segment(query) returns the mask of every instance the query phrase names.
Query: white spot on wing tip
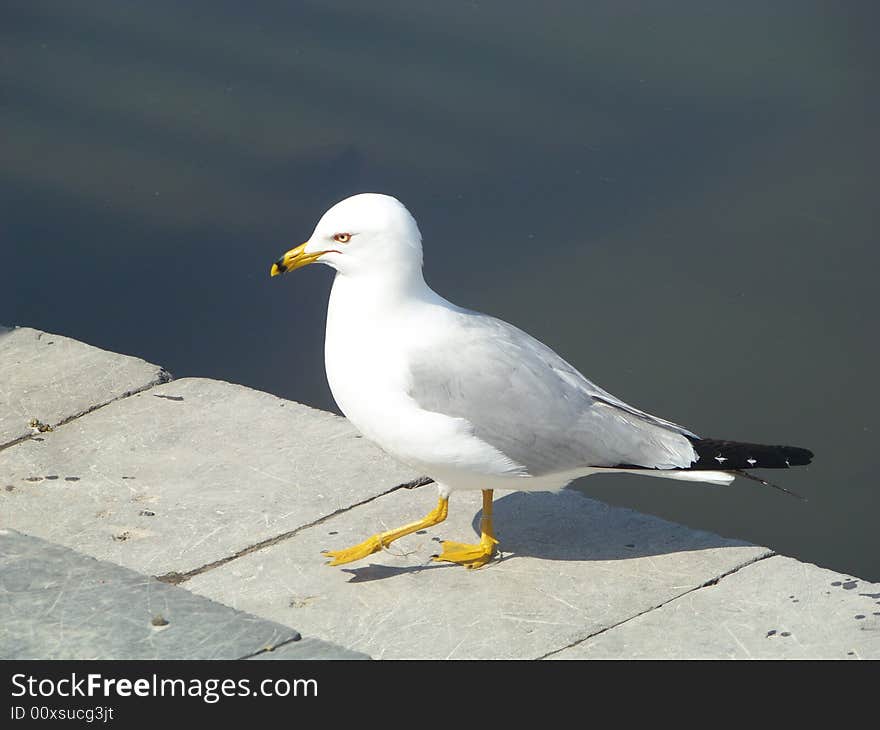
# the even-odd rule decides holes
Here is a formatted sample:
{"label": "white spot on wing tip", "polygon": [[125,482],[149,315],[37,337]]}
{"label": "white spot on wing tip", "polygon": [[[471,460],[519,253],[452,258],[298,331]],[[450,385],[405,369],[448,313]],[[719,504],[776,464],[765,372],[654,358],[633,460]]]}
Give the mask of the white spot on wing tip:
{"label": "white spot on wing tip", "polygon": [[756,460],[752,458],[748,458],[746,461],[750,466],[754,466],[757,462]]}
{"label": "white spot on wing tip", "polygon": [[719,454],[718,456],[714,457],[716,461],[720,464],[721,464],[728,460],[727,458],[722,456]]}

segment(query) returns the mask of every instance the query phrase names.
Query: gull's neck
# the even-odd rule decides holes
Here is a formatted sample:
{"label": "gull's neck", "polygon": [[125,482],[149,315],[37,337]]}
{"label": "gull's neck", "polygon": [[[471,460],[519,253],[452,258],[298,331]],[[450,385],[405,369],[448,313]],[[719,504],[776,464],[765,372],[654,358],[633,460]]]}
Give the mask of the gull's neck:
{"label": "gull's neck", "polygon": [[400,383],[405,374],[401,371],[406,359],[395,358],[395,354],[417,342],[425,329],[423,313],[430,310],[437,312],[450,305],[429,288],[419,269],[406,272],[388,270],[353,273],[336,272],[328,304],[325,339],[325,365],[328,382],[337,404],[345,415],[363,430],[369,428],[369,421],[362,421],[363,394],[367,387],[374,392],[390,382]]}
{"label": "gull's neck", "polygon": [[332,317],[342,317],[348,320],[353,318],[372,317],[381,312],[399,311],[413,305],[424,304],[438,304],[444,301],[426,283],[420,266],[398,266],[361,272],[337,272],[331,290],[328,314],[328,326]]}

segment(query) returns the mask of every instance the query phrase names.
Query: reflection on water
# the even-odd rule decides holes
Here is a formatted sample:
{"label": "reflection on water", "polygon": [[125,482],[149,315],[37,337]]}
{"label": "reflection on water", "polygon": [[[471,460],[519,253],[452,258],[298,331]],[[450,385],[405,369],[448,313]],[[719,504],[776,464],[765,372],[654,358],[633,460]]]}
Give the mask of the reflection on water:
{"label": "reflection on water", "polygon": [[334,408],[323,376],[322,331],[330,271],[313,269],[270,282],[267,268],[278,254],[305,239],[321,212],[341,197],[367,189],[395,194],[415,213],[425,236],[427,279],[452,301],[502,316],[537,335],[615,395],[709,436],[801,444],[817,452],[815,465],[779,477],[810,499],[805,505],[745,482],[723,489],[623,477],[585,480],[578,486],[589,494],[880,581],[880,538],[872,522],[878,504],[870,454],[878,401],[873,189],[878,103],[868,84],[876,65],[875,9],[798,2],[710,7],[704,3],[555,3],[550,11],[528,3],[451,4],[274,2],[155,3],[137,6],[107,1],[68,6],[45,2],[7,3],[0,11],[0,158],[1,322],[44,328],[163,364],[175,373],[228,379],[324,408]]}

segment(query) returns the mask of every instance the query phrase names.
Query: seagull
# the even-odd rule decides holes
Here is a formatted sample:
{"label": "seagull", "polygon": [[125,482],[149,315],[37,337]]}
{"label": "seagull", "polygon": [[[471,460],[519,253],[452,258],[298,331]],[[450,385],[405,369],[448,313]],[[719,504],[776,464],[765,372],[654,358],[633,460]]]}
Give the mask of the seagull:
{"label": "seagull", "polygon": [[308,241],[286,252],[270,267],[272,277],[318,262],[336,270],[328,305],[325,340],[325,369],[329,385],[339,409],[364,437],[438,484],[438,505],[422,519],[374,535],[352,547],[324,552],[334,566],[366,558],[406,535],[440,524],[447,516],[450,494],[461,489],[482,491],[481,537],[477,544],[444,541],[435,559],[477,569],[487,564],[498,551],[491,510],[494,490],[557,491],[579,477],[595,474],[624,473],[727,485],[740,475],[777,487],[744,471],[753,468],[783,468],[810,463],[813,453],[806,449],[702,438],[684,427],[635,408],[594,384],[546,345],[504,320],[457,306],[433,291],[424,280],[422,237],[415,219],[398,199],[381,193],[363,193],[339,201],[321,217]]}

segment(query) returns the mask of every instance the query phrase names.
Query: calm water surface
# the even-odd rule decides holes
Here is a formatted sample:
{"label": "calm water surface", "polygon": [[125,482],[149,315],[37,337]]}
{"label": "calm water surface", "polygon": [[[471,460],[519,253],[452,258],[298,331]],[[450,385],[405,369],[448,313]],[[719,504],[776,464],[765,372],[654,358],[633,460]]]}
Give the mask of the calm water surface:
{"label": "calm water surface", "polygon": [[743,480],[724,488],[624,477],[590,478],[575,486],[592,496],[764,546],[866,579],[880,580],[880,537],[875,469],[878,399],[876,185],[878,124],[876,6],[868,3],[560,2],[553,3],[257,2],[6,2],[0,10],[0,322],[38,327],[163,364],[177,376],[204,376],[238,382],[325,409],[335,409],[323,375],[323,324],[331,271],[318,267],[270,282],[267,268],[279,253],[307,238],[321,212],[355,191],[381,191],[399,196],[417,217],[425,238],[427,280],[448,299],[509,319],[551,345],[599,384],[632,403],[709,436],[810,446],[818,454],[814,466],[774,476],[809,499],[805,504]]}

